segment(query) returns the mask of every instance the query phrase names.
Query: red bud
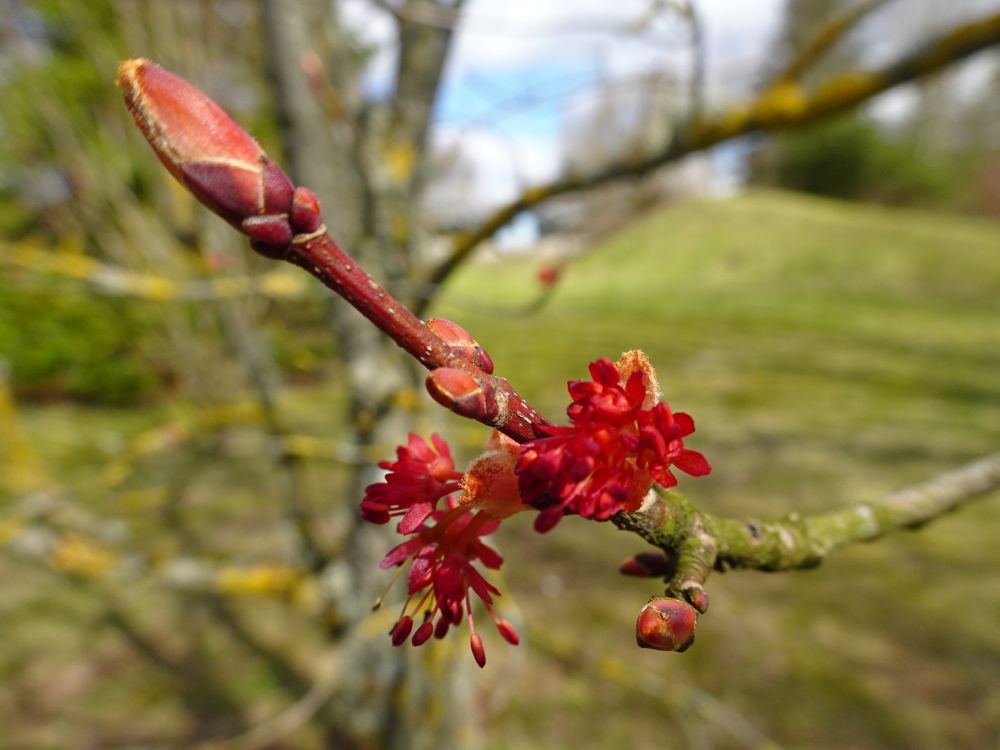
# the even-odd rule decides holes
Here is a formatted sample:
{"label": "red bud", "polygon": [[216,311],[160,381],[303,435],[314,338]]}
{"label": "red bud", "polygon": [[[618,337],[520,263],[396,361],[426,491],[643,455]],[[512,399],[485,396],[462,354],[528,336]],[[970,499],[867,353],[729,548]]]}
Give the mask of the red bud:
{"label": "red bud", "polygon": [[488,354],[463,327],[452,321],[441,318],[432,318],[426,322],[426,326],[452,347],[452,351],[467,360],[475,364],[486,373],[492,374],[494,367],[494,363]]}
{"label": "red bud", "polygon": [[546,287],[551,287],[557,282],[561,274],[561,267],[550,265],[542,265],[537,272],[537,279],[541,286]]}
{"label": "red bud", "polygon": [[122,89],[126,103],[140,129],[163,164],[204,205],[238,228],[246,218],[267,214],[287,214],[291,207],[293,188],[288,178],[266,155],[254,139],[238,125],[210,98],[185,80],[145,59],[123,61],[119,66],[117,82]]}
{"label": "red bud", "polygon": [[709,607],[710,599],[708,594],[703,590],[686,591],[685,595],[698,612],[705,613]]}
{"label": "red bud", "polygon": [[695,637],[696,619],[696,612],[688,603],[672,598],[653,598],[642,609],[636,623],[636,640],[640,647],[668,651],[685,651],[693,642]]}
{"label": "red bud", "polygon": [[619,573],[626,576],[650,578],[663,576],[669,571],[669,561],[664,554],[652,552],[643,552],[636,555],[622,562],[619,567]]}
{"label": "red bud", "polygon": [[296,233],[308,234],[317,231],[323,223],[318,200],[314,193],[307,188],[297,187],[294,193],[291,211],[291,225]]}
{"label": "red bud", "polygon": [[478,420],[488,418],[488,405],[482,384],[466,372],[453,368],[443,367],[431,371],[426,379],[426,388],[436,402],[462,416]]}

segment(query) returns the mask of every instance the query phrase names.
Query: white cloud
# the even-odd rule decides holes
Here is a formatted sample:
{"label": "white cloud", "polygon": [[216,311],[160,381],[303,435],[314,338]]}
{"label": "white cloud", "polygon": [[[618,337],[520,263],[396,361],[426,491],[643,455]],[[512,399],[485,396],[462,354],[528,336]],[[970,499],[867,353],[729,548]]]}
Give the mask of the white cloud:
{"label": "white cloud", "polygon": [[[562,162],[560,142],[564,118],[578,114],[581,101],[594,100],[593,92],[601,80],[631,78],[656,70],[673,70],[682,78],[691,65],[687,26],[672,13],[660,13],[638,32],[626,34],[625,27],[635,28],[657,0],[468,0],[456,32],[443,86],[445,107],[435,128],[434,146],[459,150],[467,171],[436,189],[428,201],[436,208],[458,201],[473,215],[513,197],[525,186],[554,177]],[[710,99],[721,99],[747,89],[775,33],[783,0],[702,0],[696,5],[702,15],[708,61]],[[391,87],[395,56],[392,21],[367,0],[342,0],[343,18],[362,39],[379,49],[366,72],[365,87],[368,92],[387,92]],[[537,101],[507,105],[507,101],[529,88]]]}
{"label": "white cloud", "polygon": [[[685,26],[672,13],[661,13],[639,33],[624,33],[624,29],[640,22],[656,0],[572,0],[470,0],[465,6],[456,33],[448,66],[449,79],[458,80],[472,72],[484,78],[514,69],[589,66],[611,76],[634,75],[654,68],[687,66],[689,57]],[[776,31],[783,0],[702,0],[697,5],[703,20],[710,71],[721,71],[727,80],[735,72],[755,71]],[[356,35],[379,49],[365,76],[372,89],[383,91],[390,85],[395,57],[392,20],[366,0],[344,0],[340,5],[342,17]]]}
{"label": "white cloud", "polygon": [[429,209],[438,215],[455,217],[460,221],[478,217],[491,208],[516,197],[525,187],[551,179],[557,175],[562,158],[558,143],[546,138],[509,138],[487,128],[441,128],[434,133],[434,148],[439,153],[456,153],[462,168],[443,176],[428,195]]}

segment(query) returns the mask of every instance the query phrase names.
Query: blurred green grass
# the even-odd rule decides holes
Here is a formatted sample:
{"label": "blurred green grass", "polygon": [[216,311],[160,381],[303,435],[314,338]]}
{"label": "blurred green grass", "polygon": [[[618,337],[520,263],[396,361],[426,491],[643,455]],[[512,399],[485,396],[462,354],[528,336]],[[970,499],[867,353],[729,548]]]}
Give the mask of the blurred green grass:
{"label": "blurred green grass", "polygon": [[[498,370],[550,416],[559,417],[566,405],[565,380],[584,377],[588,361],[636,347],[646,351],[658,369],[666,400],[693,415],[699,427],[689,444],[709,456],[715,472],[702,480],[682,479],[682,491],[714,512],[766,516],[819,510],[868,499],[998,449],[1000,432],[1000,227],[984,221],[845,204],[775,192],[751,192],[729,200],[685,202],[647,216],[572,264],[546,309],[527,319],[503,312],[534,295],[537,259],[477,263],[464,268],[435,312],[465,325],[492,354]],[[996,540],[1000,510],[996,494],[920,531],[845,550],[816,571],[787,574],[734,573],[710,578],[711,612],[701,621],[697,645],[683,656],[635,649],[632,622],[656,583],[619,578],[614,568],[642,545],[611,527],[569,519],[543,539],[532,532],[529,518],[511,518],[497,537],[506,558],[503,607],[527,635],[521,648],[511,649],[487,632],[490,666],[477,678],[490,713],[488,748],[639,747],[984,748],[1000,742],[1000,584]],[[189,454],[156,458],[139,479],[155,487],[179,472],[198,485],[185,501],[192,522],[228,530],[212,540],[212,553],[249,559],[292,554],[270,499],[279,493],[253,432]],[[41,685],[60,676],[95,626],[80,626],[98,616],[83,594],[45,605],[44,577],[4,564],[4,577],[20,581],[0,607],[7,629],[1,674]],[[198,407],[162,403],[126,411],[62,404],[28,407],[23,415],[52,475],[71,485],[90,481],[93,470],[117,454],[130,436]],[[344,408],[336,382],[291,390],[281,402],[290,426],[309,434],[337,433],[330,423]],[[77,709],[60,719],[61,737],[101,715],[110,726],[131,697],[112,690],[80,697]],[[317,511],[357,500],[342,497],[342,472],[312,465],[306,477]],[[130,672],[117,683],[142,693],[142,714],[170,726],[169,697]],[[234,659],[231,680],[259,698],[275,688],[248,660]],[[303,644],[319,644],[298,619],[265,604],[253,611],[265,628],[292,627]],[[470,458],[483,442],[483,428],[446,416],[446,429]],[[159,522],[159,508],[123,509],[110,497],[97,501],[97,513],[125,512],[142,529]],[[92,661],[118,663],[122,655],[105,641]],[[17,718],[16,710],[0,701],[0,717]]]}

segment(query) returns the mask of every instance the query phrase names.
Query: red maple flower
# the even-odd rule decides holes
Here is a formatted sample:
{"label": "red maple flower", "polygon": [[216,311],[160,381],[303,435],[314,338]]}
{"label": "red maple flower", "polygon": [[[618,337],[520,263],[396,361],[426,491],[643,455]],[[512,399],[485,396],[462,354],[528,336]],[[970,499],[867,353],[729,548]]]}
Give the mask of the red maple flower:
{"label": "red maple flower", "polygon": [[446,508],[432,513],[433,526],[423,522],[414,530],[411,538],[392,549],[380,563],[384,570],[409,562],[407,601],[391,634],[394,645],[401,645],[408,637],[416,619],[422,620],[411,640],[414,646],[423,645],[432,635],[443,638],[451,626],[460,624],[464,615],[468,619],[472,651],[478,664],[485,666],[485,653],[481,639],[475,631],[472,614],[471,591],[481,600],[505,640],[515,645],[520,641],[510,622],[498,618],[493,609],[493,597],[500,593],[473,564],[476,560],[488,569],[498,570],[504,559],[480,538],[495,531],[500,522],[486,512],[473,510],[470,506],[448,498]]}
{"label": "red maple flower", "polygon": [[[500,442],[478,460],[470,475],[474,479],[465,490],[462,501],[448,496],[463,488],[463,474],[456,471],[447,442],[432,434],[433,449],[420,437],[410,434],[407,445],[397,448],[397,461],[378,464],[389,471],[384,481],[367,486],[361,509],[364,518],[374,523],[386,524],[392,516],[403,515],[397,531],[412,536],[392,549],[381,562],[381,568],[403,567],[409,561],[407,599],[391,633],[393,645],[399,646],[409,638],[414,646],[420,646],[432,637],[443,638],[452,626],[460,624],[464,615],[469,621],[471,650],[479,666],[485,665],[485,649],[473,626],[471,590],[482,602],[503,638],[515,646],[520,640],[512,624],[494,614],[493,603],[499,592],[473,563],[492,570],[499,569],[504,559],[481,539],[496,530],[502,518],[511,513],[509,505],[519,504],[515,484],[505,482],[504,465],[512,478],[513,458],[507,461],[506,445]],[[514,492],[516,503],[507,496]]]}
{"label": "red maple flower", "polygon": [[568,388],[573,401],[567,410],[573,426],[543,428],[548,436],[524,444],[516,469],[523,501],[542,511],[535,521],[535,529],[543,533],[555,526],[567,511],[596,520],[605,520],[622,510],[637,510],[653,482],[669,488],[678,482],[670,468],[674,466],[693,476],[708,474],[712,468],[702,454],[684,447],[683,439],[694,432],[694,421],[685,413],[673,413],[665,402],[645,408],[649,395],[642,370],[634,370],[623,385],[619,371],[609,359],[603,358],[590,364],[591,381],[571,381]]}
{"label": "red maple flower", "polygon": [[433,513],[439,500],[461,488],[459,481],[463,475],[455,470],[449,447],[445,441],[436,434],[431,436],[434,449],[422,438],[410,433],[407,446],[397,447],[397,458],[396,462],[384,461],[379,463],[380,467],[389,471],[384,481],[367,486],[361,506],[362,517],[373,523],[386,524],[392,516],[403,515],[397,529],[404,534],[412,533]]}

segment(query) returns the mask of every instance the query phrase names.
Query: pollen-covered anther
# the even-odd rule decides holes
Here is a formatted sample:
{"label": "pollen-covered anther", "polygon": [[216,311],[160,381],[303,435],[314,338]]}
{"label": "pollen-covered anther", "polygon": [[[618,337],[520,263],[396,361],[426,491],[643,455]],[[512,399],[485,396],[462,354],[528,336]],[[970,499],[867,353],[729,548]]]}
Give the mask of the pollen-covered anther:
{"label": "pollen-covered anther", "polygon": [[502,619],[497,621],[496,626],[501,636],[509,643],[516,646],[520,643],[519,635],[511,623],[506,620]]}
{"label": "pollen-covered anther", "polygon": [[391,639],[394,646],[399,646],[407,639],[411,631],[413,624],[412,618],[404,614],[396,624],[391,632]]}
{"label": "pollen-covered anther", "polygon": [[486,664],[486,657],[484,645],[481,636],[474,632],[470,637],[470,647],[475,660],[480,668],[484,668]]}

